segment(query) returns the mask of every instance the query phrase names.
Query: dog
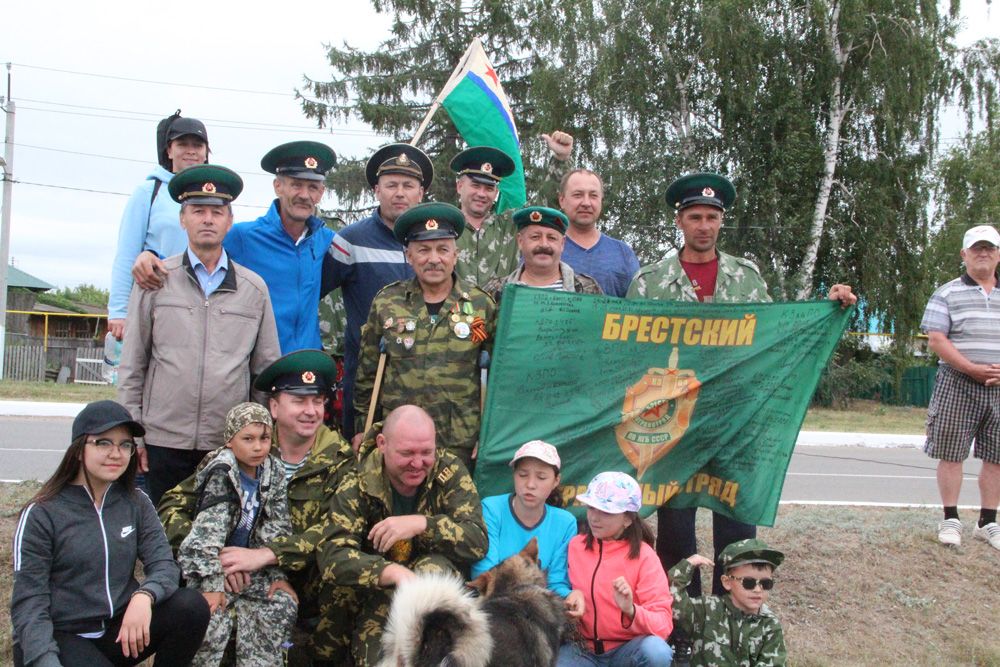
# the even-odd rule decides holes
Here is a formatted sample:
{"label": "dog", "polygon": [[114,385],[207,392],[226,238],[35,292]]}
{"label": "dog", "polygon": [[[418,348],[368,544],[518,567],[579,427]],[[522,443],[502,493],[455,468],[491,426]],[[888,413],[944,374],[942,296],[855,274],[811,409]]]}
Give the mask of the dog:
{"label": "dog", "polygon": [[566,615],[562,599],[547,588],[546,576],[539,563],[536,538],[532,538],[522,550],[467,584],[463,584],[456,576],[435,574],[421,575],[401,585],[395,593],[384,634],[381,667],[543,667],[555,665],[561,643],[575,638],[575,625]]}

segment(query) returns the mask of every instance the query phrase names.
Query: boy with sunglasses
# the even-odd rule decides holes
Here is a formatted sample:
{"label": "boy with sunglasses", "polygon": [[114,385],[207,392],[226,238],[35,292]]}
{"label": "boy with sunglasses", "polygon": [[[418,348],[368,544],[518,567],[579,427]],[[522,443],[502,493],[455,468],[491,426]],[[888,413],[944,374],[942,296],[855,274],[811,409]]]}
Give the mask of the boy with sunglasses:
{"label": "boy with sunglasses", "polygon": [[783,562],[784,555],[758,539],[743,539],[727,546],[718,556],[718,566],[723,572],[721,582],[728,594],[720,596],[690,597],[686,588],[693,574],[702,565],[712,566],[712,560],[697,554],[682,560],[670,570],[668,577],[674,598],[673,611],[676,635],[683,634],[690,638],[692,651],[690,663],[692,667],[753,667],[786,665],[786,650],[780,623],[765,603],[774,584],[773,572]]}

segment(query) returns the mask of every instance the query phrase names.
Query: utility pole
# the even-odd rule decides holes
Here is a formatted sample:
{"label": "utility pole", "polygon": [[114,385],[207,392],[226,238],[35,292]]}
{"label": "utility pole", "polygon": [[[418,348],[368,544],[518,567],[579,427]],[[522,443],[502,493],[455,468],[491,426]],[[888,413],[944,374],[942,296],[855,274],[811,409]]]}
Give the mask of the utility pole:
{"label": "utility pole", "polygon": [[0,96],[0,103],[6,115],[4,155],[3,160],[3,201],[0,213],[0,380],[4,380],[4,368],[5,356],[9,257],[12,189],[14,177],[13,166],[13,157],[15,114],[15,104],[11,97],[11,64],[9,61],[6,65],[7,73],[7,93],[6,100]]}

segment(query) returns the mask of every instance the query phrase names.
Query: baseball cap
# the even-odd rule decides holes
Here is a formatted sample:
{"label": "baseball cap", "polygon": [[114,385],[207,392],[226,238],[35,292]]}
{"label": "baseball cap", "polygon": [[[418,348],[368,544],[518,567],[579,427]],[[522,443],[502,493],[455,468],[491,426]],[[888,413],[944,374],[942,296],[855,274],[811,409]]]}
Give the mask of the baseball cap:
{"label": "baseball cap", "polygon": [[576,496],[577,501],[594,508],[612,514],[620,514],[626,512],[637,512],[641,507],[641,489],[637,481],[626,473],[612,471],[600,473],[591,480],[585,493]]}
{"label": "baseball cap", "polygon": [[205,125],[197,119],[185,117],[177,117],[171,124],[167,133],[167,142],[171,141],[185,135],[192,135],[198,137],[207,144],[208,140],[207,131]]}
{"label": "baseball cap", "polygon": [[75,441],[80,436],[99,434],[121,425],[129,428],[133,437],[142,437],[145,433],[145,429],[138,422],[134,421],[126,408],[111,399],[88,403],[73,421],[71,439]]}
{"label": "baseball cap", "polygon": [[553,466],[557,469],[561,469],[561,461],[558,452],[554,446],[541,440],[532,440],[522,445],[517,451],[509,463],[509,467],[514,467],[517,461],[523,458],[531,457]]}
{"label": "baseball cap", "polygon": [[971,228],[964,234],[962,250],[971,248],[976,243],[982,241],[986,241],[995,246],[1000,247],[1000,234],[992,225],[980,225]]}

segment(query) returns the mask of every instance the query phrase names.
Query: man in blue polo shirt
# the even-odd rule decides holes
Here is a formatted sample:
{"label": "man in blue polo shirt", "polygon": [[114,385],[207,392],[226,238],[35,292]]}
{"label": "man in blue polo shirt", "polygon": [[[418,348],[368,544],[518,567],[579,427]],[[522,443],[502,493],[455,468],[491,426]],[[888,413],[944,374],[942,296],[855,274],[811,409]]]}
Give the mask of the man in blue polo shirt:
{"label": "man in blue polo shirt", "polygon": [[428,156],[415,146],[397,143],[381,147],[369,160],[366,167],[366,177],[379,204],[370,216],[345,227],[337,233],[323,267],[322,295],[339,286],[342,290],[347,320],[344,345],[343,408],[342,428],[345,438],[350,440],[354,435],[353,385],[360,350],[360,329],[367,319],[375,295],[389,283],[412,278],[414,273],[404,256],[404,246],[393,236],[393,226],[397,218],[408,209],[421,202],[433,179],[433,166]]}

